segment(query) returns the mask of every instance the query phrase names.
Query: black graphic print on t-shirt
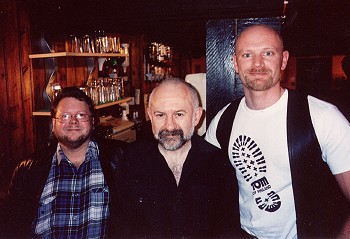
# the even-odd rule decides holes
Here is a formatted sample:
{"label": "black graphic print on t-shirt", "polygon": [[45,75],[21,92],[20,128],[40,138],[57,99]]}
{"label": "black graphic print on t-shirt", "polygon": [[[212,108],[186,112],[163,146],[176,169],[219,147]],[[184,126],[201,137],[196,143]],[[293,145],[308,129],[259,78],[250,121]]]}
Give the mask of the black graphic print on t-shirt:
{"label": "black graphic print on t-shirt", "polygon": [[236,168],[242,175],[247,183],[249,183],[252,188],[252,194],[257,205],[259,209],[264,210],[268,212],[273,212],[277,211],[281,207],[281,203],[279,195],[274,192],[268,180],[265,175],[267,171],[266,161],[264,157],[263,153],[255,142],[249,136],[240,135],[235,141],[232,147],[232,151],[233,163]]}

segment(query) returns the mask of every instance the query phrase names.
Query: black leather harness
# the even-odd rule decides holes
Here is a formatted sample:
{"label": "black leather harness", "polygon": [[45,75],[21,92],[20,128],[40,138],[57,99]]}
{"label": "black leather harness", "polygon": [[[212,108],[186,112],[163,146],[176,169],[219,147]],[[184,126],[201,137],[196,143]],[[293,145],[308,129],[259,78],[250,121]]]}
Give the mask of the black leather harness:
{"label": "black leather harness", "polygon": [[[298,238],[334,238],[342,226],[350,210],[349,205],[327,165],[321,158],[322,153],[312,124],[307,97],[294,91],[288,91],[287,128],[288,148],[294,197],[296,212]],[[217,128],[216,135],[222,149],[227,150],[234,120],[241,99],[232,102],[223,113],[219,121]]]}

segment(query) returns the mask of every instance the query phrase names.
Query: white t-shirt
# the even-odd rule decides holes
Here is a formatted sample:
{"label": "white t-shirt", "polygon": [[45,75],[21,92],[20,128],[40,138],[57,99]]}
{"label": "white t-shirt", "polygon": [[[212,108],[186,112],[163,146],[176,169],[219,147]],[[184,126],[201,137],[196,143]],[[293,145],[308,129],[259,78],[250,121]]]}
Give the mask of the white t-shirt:
{"label": "white t-shirt", "polygon": [[[239,196],[241,223],[243,229],[249,233],[259,238],[297,238],[295,207],[291,179],[287,141],[286,119],[287,115],[288,89],[274,105],[262,110],[252,110],[248,108],[243,97],[238,108],[232,129],[228,150],[228,154],[232,164],[236,169],[239,186]],[[350,170],[350,124],[335,106],[308,95],[311,119],[322,151],[322,158],[329,166],[333,174],[338,174]],[[207,131],[205,138],[208,142],[220,147],[216,137],[216,130],[218,122],[227,105],[213,119]]]}

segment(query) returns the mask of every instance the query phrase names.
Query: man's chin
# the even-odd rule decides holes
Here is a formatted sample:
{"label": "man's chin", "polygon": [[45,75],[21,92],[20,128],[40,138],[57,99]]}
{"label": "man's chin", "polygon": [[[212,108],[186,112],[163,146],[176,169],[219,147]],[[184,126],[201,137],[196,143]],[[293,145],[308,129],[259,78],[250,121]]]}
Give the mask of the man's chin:
{"label": "man's chin", "polygon": [[159,141],[159,142],[164,149],[170,151],[174,151],[182,147],[181,141],[179,140],[172,139],[168,139],[164,141]]}
{"label": "man's chin", "polygon": [[268,84],[268,82],[260,80],[256,80],[253,82],[251,82],[247,84],[246,85],[247,88],[254,91],[264,91],[271,88],[273,86],[270,84]]}
{"label": "man's chin", "polygon": [[182,147],[182,145],[172,144],[161,144],[164,149],[168,151],[174,151]]}
{"label": "man's chin", "polygon": [[63,137],[58,139],[60,143],[64,145],[68,148],[72,149],[76,149],[83,145],[85,142],[89,140],[89,137],[77,137],[71,138]]}

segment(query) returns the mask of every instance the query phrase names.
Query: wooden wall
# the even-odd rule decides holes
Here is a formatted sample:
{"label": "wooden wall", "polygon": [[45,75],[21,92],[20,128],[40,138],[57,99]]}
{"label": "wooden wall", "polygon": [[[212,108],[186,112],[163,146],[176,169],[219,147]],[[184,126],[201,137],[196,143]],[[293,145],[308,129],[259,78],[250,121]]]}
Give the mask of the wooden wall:
{"label": "wooden wall", "polygon": [[32,113],[32,106],[31,101],[32,97],[32,93],[30,76],[31,72],[28,55],[31,49],[30,40],[30,31],[27,7],[24,1],[5,0],[0,2],[0,71],[0,115],[1,119],[0,124],[0,180],[2,185],[6,184],[6,180],[12,172],[13,167],[18,161],[31,153],[34,147]]}
{"label": "wooden wall", "polygon": [[[46,86],[47,76],[45,68],[47,63],[42,59],[29,59],[29,54],[37,53],[37,42],[42,30],[30,21],[30,1],[22,0],[0,0],[0,109],[0,189],[7,186],[14,167],[21,160],[29,156],[38,148],[46,144],[50,130],[49,123],[51,117],[44,117],[32,116],[32,111],[47,107],[42,98],[42,93]],[[131,110],[138,110],[140,116],[144,118],[143,93],[149,94],[158,82],[144,82],[144,50],[149,40],[145,34],[130,34],[122,36],[126,42],[130,42],[130,60],[129,81],[126,86],[126,96],[134,96],[134,89],[139,88],[141,92],[141,105],[131,107]],[[74,86],[81,86],[88,73],[84,58],[54,58],[59,66],[57,76],[62,87],[69,85]],[[56,32],[54,28],[49,32],[45,32],[50,48],[55,51],[63,51],[67,49],[66,36],[64,32]],[[173,69],[174,76],[184,78],[187,73],[191,73],[191,68],[188,64],[188,56],[184,54],[175,54],[176,64]],[[97,70],[93,73],[97,76]]]}

